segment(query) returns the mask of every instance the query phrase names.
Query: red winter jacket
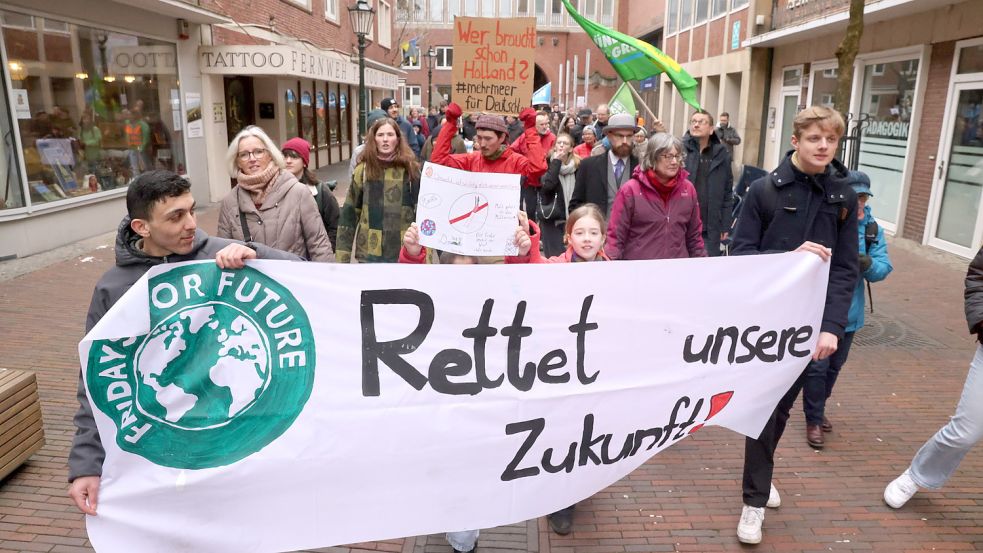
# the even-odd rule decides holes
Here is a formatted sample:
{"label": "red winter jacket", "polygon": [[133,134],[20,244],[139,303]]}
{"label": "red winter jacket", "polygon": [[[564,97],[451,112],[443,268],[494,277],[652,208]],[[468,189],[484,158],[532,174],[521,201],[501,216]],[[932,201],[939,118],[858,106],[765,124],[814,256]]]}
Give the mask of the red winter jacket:
{"label": "red winter jacket", "polygon": [[[525,133],[518,137],[508,148],[528,157],[529,145],[527,142]],[[556,141],[556,136],[552,131],[548,131],[546,135],[540,135],[541,148],[544,153],[548,153],[553,147]],[[540,175],[532,175],[528,177],[525,185],[530,187],[541,188]]]}
{"label": "red winter jacket", "polygon": [[614,201],[608,226],[606,250],[612,259],[660,259],[702,257],[707,256],[702,236],[702,225],[695,187],[688,181],[686,169],[680,169],[667,205],[639,166],[635,170],[631,179],[620,188]]}
{"label": "red winter jacket", "polygon": [[547,169],[545,154],[542,148],[540,138],[534,127],[526,129],[524,133],[528,148],[528,153],[523,155],[507,148],[498,159],[492,161],[488,160],[478,151],[462,154],[451,154],[451,141],[457,132],[456,120],[452,121],[448,120],[442,127],[435,142],[431,158],[432,163],[473,172],[517,174],[524,176],[528,179],[542,175]]}
{"label": "red winter jacket", "polygon": [[[504,261],[508,264],[535,263],[567,263],[572,262],[575,254],[571,245],[567,249],[563,254],[548,258],[543,258],[540,252],[540,231],[536,222],[529,220],[531,246],[528,254],[524,256],[506,256]],[[611,261],[602,248],[598,253],[594,261]]]}

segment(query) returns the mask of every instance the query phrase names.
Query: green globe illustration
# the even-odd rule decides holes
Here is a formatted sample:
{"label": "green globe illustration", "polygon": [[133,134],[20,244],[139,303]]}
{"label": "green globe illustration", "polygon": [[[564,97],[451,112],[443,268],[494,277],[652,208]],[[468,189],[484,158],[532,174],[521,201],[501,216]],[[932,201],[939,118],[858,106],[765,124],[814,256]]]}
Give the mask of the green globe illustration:
{"label": "green globe illustration", "polygon": [[137,353],[135,366],[137,379],[136,403],[139,409],[149,417],[178,428],[198,430],[222,426],[247,410],[262,394],[270,381],[270,353],[267,341],[254,322],[241,311],[224,303],[213,302],[182,309],[158,324],[147,337]]}

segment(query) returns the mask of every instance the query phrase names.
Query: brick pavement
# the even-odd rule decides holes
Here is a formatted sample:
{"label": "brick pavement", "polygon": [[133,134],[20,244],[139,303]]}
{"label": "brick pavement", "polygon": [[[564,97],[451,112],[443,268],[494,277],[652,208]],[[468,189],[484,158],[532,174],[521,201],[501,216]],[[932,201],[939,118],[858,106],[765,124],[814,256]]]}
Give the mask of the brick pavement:
{"label": "brick pavement", "polygon": [[[870,551],[881,552],[961,551],[983,550],[983,447],[971,453],[944,491],[921,493],[902,511],[892,511],[880,501],[884,485],[904,469],[917,448],[952,415],[974,347],[963,327],[962,284],[966,264],[900,240],[891,247],[896,273],[875,288],[876,313],[855,346],[832,399],[829,415],[836,427],[822,453],[805,445],[803,419],[798,405],[777,455],[776,483],[783,495],[783,507],[766,513],[764,542],[754,549],[739,545],[734,534],[741,503],[739,486],[743,438],[729,431],[710,427],[654,458],[624,480],[581,503],[575,518],[575,531],[565,538],[552,534],[542,519],[483,531],[480,543],[482,553],[525,551],[563,553],[754,550],[766,552]],[[78,368],[76,346],[93,284],[112,261],[111,247],[92,250],[0,283],[0,366],[33,370],[38,374],[47,443],[25,466],[0,483],[0,551],[90,551],[83,520],[65,496],[66,456],[70,444]],[[449,553],[441,536],[423,536],[317,550],[338,553],[385,551],[396,553]],[[206,209],[201,216],[202,228],[214,231],[217,209]]]}

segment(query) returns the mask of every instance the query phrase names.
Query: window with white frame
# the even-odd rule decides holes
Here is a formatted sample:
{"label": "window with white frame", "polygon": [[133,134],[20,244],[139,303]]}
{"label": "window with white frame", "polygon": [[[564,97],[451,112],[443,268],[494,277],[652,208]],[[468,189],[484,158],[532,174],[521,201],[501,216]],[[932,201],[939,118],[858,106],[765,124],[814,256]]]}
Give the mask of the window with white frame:
{"label": "window with white frame", "polygon": [[823,93],[825,94],[821,94],[820,105],[831,108],[835,107],[834,106],[834,94]]}
{"label": "window with white frame", "polygon": [[517,0],[517,11],[516,16],[526,16],[530,14],[530,3],[535,0]]}
{"label": "window with white frame", "polygon": [[478,0],[463,0],[464,6],[464,16],[473,17],[478,16]]}
{"label": "window with white frame", "polygon": [[562,4],[562,0],[551,0],[552,7],[551,10],[552,13],[550,23],[553,26],[563,26],[563,18],[565,11]]}
{"label": "window with white frame", "polygon": [[481,0],[481,17],[495,17],[495,8],[496,0]]}
{"label": "window with white frame", "polygon": [[537,25],[546,25],[548,20],[546,11],[547,5],[546,0],[534,0],[535,4],[535,14],[537,21]]}
{"label": "window with white frame", "polygon": [[602,25],[611,26],[613,23],[614,0],[601,0],[601,8],[600,21]]}
{"label": "window with white frame", "polygon": [[[498,0],[499,5],[498,8],[498,17],[502,18],[511,17],[512,15],[512,0]],[[484,0],[487,2],[491,2],[493,0]]]}
{"label": "window with white frame", "polygon": [[339,0],[325,0],[325,17],[335,22],[339,22],[338,18],[339,8],[338,4]]}
{"label": "window with white frame", "polygon": [[[400,50],[402,61],[400,68],[407,70],[419,70],[421,67],[421,59],[423,54],[420,50],[418,45],[415,52],[411,51],[406,51]],[[412,50],[412,41],[410,47]]]}
{"label": "window with white frame", "polygon": [[823,70],[822,73],[823,78],[828,79],[834,79],[838,78],[838,68],[829,68]]}
{"label": "window with white frame", "polygon": [[680,0],[680,11],[679,30],[681,31],[690,27],[692,23],[693,4],[693,0]]}
{"label": "window with white frame", "polygon": [[448,22],[453,22],[454,17],[462,15],[461,6],[462,0],[448,0],[447,12],[448,18],[447,17]]}
{"label": "window with white frame", "polygon": [[678,28],[677,28],[679,12],[679,0],[668,0],[667,15],[665,26],[667,34],[672,34],[676,32]]}
{"label": "window with white frame", "polygon": [[881,63],[879,64],[874,64],[871,72],[872,76],[883,76],[885,71],[885,64]]}
{"label": "window with white frame", "polygon": [[711,17],[716,17],[724,14],[727,10],[727,0],[712,0]]}
{"label": "window with white frame", "polygon": [[435,47],[436,57],[435,69],[448,70],[452,68],[453,60],[453,47],[449,46],[439,46]]}
{"label": "window with white frame", "polygon": [[[425,0],[397,0],[396,7],[396,19],[400,22],[409,22],[424,21],[425,9]],[[326,4],[337,3],[338,0],[326,0]]]}
{"label": "window with white frame", "polygon": [[6,13],[2,15],[2,23],[4,27],[13,27],[29,29],[35,29],[36,25],[35,18],[31,16],[13,13]]}
{"label": "window with white frame", "polygon": [[432,22],[444,22],[444,0],[429,0],[429,20]]}
{"label": "window with white frame", "polygon": [[287,3],[300,7],[307,10],[311,10],[311,0],[281,0]]}
{"label": "window with white frame", "polygon": [[403,89],[402,106],[421,106],[421,86],[413,85],[406,85]]}
{"label": "window with white frame", "polygon": [[745,6],[748,4],[749,0],[732,0],[731,8],[734,9]]}
{"label": "window with white frame", "polygon": [[388,0],[380,0],[379,3],[377,15],[379,23],[379,44],[384,47],[391,47],[392,19],[392,9]]}
{"label": "window with white frame", "polygon": [[694,23],[698,25],[706,21],[708,17],[709,5],[708,0],[695,0],[696,2],[695,18]]}

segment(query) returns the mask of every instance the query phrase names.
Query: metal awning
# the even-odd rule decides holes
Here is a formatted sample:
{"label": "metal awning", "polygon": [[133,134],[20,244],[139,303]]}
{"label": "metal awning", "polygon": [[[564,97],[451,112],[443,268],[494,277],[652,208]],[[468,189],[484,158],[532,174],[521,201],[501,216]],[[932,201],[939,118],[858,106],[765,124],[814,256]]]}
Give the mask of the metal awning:
{"label": "metal awning", "polygon": [[231,19],[225,16],[197,6],[189,2],[181,0],[111,0],[130,8],[136,8],[153,13],[173,17],[177,19],[184,19],[191,23],[202,24],[223,24],[234,23]]}

